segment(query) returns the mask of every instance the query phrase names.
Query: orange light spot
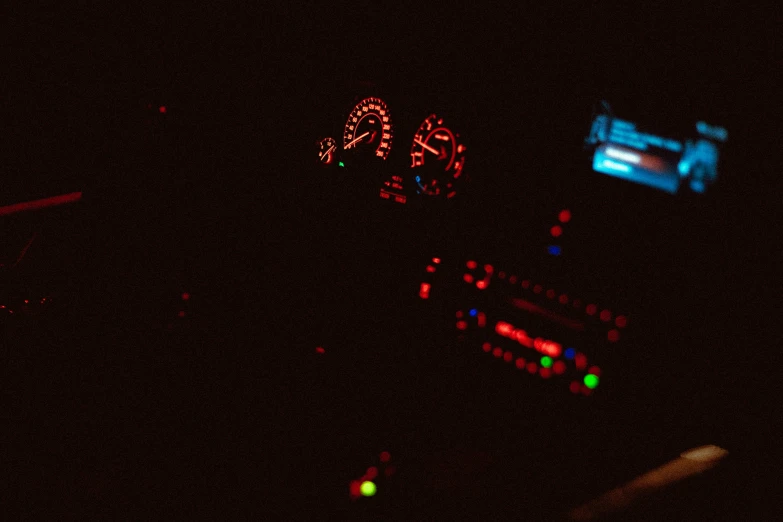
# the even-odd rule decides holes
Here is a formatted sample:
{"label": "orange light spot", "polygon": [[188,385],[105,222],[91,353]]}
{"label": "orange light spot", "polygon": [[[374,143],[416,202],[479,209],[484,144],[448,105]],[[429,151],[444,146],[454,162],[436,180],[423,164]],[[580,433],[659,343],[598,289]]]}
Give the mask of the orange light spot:
{"label": "orange light spot", "polygon": [[440,264],[442,259],[435,257],[433,259],[432,257],[432,262],[436,264]]}

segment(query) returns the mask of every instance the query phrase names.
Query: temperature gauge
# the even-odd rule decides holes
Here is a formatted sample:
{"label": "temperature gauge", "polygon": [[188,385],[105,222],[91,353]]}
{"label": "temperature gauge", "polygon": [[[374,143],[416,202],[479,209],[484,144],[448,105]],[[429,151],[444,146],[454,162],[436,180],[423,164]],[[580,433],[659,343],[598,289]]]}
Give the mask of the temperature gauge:
{"label": "temperature gauge", "polygon": [[320,163],[328,165],[334,162],[337,144],[332,137],[328,137],[318,141],[319,153],[318,151]]}
{"label": "temperature gauge", "polygon": [[427,195],[451,198],[456,195],[458,183],[463,179],[463,170],[465,162],[465,145],[461,143],[460,136],[444,124],[444,120],[433,113],[422,123],[414,136],[411,150],[412,166],[416,171],[415,179],[419,192]]}

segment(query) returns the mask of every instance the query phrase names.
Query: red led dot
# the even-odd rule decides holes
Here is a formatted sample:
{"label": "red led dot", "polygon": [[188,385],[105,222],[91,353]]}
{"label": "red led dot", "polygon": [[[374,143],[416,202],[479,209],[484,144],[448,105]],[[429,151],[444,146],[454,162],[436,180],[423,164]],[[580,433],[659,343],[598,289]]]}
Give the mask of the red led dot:
{"label": "red led dot", "polygon": [[481,280],[476,282],[476,286],[477,288],[482,290],[486,288],[487,287],[487,283],[485,280]]}
{"label": "red led dot", "polygon": [[501,348],[497,347],[493,350],[493,356],[497,357],[495,358],[499,358],[503,355],[503,351]]}
{"label": "red led dot", "polygon": [[571,218],[571,214],[570,210],[566,209],[562,210],[561,210],[558,217],[560,222],[565,223],[569,222]]}
{"label": "red led dot", "polygon": [[518,279],[517,276],[513,275],[511,277],[510,275],[509,282],[512,284],[516,284]]}
{"label": "red led dot", "polygon": [[557,225],[556,225],[551,228],[550,232],[553,237],[559,237],[562,235],[563,231],[561,226]]}
{"label": "red led dot", "polygon": [[600,319],[605,322],[607,322],[611,320],[612,315],[610,311],[608,310],[602,310],[600,314]]}
{"label": "red led dot", "polygon": [[586,396],[590,396],[592,394],[592,390],[586,386],[584,385],[582,385],[580,390],[582,394]]}
{"label": "red led dot", "polygon": [[178,313],[178,317],[182,318],[185,317],[186,314],[185,311],[179,311]]}
{"label": "red led dot", "polygon": [[555,374],[559,375],[563,374],[566,370],[566,364],[562,361],[556,361],[553,366],[552,368]]}
{"label": "red led dot", "polygon": [[456,318],[462,318],[464,314],[463,311],[460,310],[456,312]]}
{"label": "red led dot", "polygon": [[505,279],[506,275],[506,273],[502,271],[501,270],[498,274],[498,278],[503,279]]}
{"label": "red led dot", "polygon": [[572,381],[569,386],[571,393],[576,394],[580,392],[581,386],[579,382],[577,381]]}
{"label": "red led dot", "polygon": [[494,269],[492,265],[488,264],[484,265],[484,270],[488,273],[492,273]]}
{"label": "red led dot", "polygon": [[434,257],[433,259],[432,257],[432,262],[436,264],[440,264],[441,260],[440,258]]}
{"label": "red led dot", "polygon": [[542,368],[544,367],[540,368],[539,373],[542,378],[546,379],[550,378],[552,374],[552,370],[549,368]]}
{"label": "red led dot", "polygon": [[516,367],[520,369],[524,369],[526,364],[526,362],[524,358],[518,358],[515,363]]}
{"label": "red led dot", "polygon": [[580,353],[577,353],[574,359],[577,369],[582,370],[587,366],[587,358],[584,354]]}
{"label": "red led dot", "polygon": [[521,283],[522,288],[524,288],[526,289],[530,287],[531,282],[528,280],[523,280]]}
{"label": "red led dot", "polygon": [[596,366],[593,366],[588,369],[588,373],[594,375],[600,378],[601,372],[600,368]]}
{"label": "red led dot", "polygon": [[161,114],[165,114],[167,111],[167,110],[166,106],[161,106],[159,107],[159,111]]}
{"label": "red led dot", "polygon": [[619,331],[615,329],[613,329],[608,332],[607,337],[610,342],[616,342],[619,340],[620,336]]}
{"label": "red led dot", "polygon": [[527,370],[530,374],[534,374],[537,372],[538,368],[537,364],[534,362],[529,362],[527,365]]}
{"label": "red led dot", "polygon": [[565,294],[563,294],[559,296],[559,302],[562,304],[567,304],[569,300],[568,296]]}
{"label": "red led dot", "polygon": [[361,496],[361,482],[359,481],[351,481],[349,488],[351,497],[352,496],[357,497]]}
{"label": "red led dot", "polygon": [[320,354],[324,354],[325,353],[325,349],[323,347],[319,346],[317,347],[316,348],[316,352]]}
{"label": "red led dot", "polygon": [[470,284],[473,283],[474,279],[474,277],[470,274],[464,274],[463,279],[465,282]]}
{"label": "red led dot", "polygon": [[504,361],[509,362],[511,362],[513,359],[513,355],[510,351],[506,351],[503,356]]}
{"label": "red led dot", "polygon": [[483,342],[482,348],[484,352],[490,352],[492,348],[490,343],[489,342],[485,342],[484,344]]}
{"label": "red led dot", "polygon": [[386,451],[381,452],[379,459],[380,458],[381,463],[386,463],[390,461],[391,457],[390,453]]}
{"label": "red led dot", "polygon": [[460,320],[461,321],[457,321],[456,326],[459,330],[466,330],[468,326],[467,323],[467,322]]}
{"label": "red led dot", "polygon": [[375,479],[378,475],[378,468],[374,466],[367,468],[367,470],[365,476],[367,480],[371,480]]}
{"label": "red led dot", "polygon": [[471,260],[467,262],[466,265],[468,269],[474,269],[477,267],[477,263],[474,261]]}
{"label": "red led dot", "polygon": [[549,289],[546,293],[547,298],[552,299],[555,297],[556,293],[553,289]]}
{"label": "red led dot", "polygon": [[616,317],[615,322],[615,323],[618,327],[623,328],[627,325],[627,318],[621,315]]}
{"label": "red led dot", "polygon": [[181,299],[186,301],[190,299],[191,296],[190,295],[188,292],[185,292],[181,294]]}
{"label": "red led dot", "polygon": [[429,265],[426,267],[426,271],[430,273],[434,273],[436,270],[435,266]]}
{"label": "red led dot", "polygon": [[597,311],[597,306],[594,304],[588,304],[585,309],[586,314],[590,315],[594,315]]}
{"label": "red led dot", "polygon": [[541,293],[541,292],[543,289],[544,288],[540,285],[535,285],[533,289],[534,293]]}

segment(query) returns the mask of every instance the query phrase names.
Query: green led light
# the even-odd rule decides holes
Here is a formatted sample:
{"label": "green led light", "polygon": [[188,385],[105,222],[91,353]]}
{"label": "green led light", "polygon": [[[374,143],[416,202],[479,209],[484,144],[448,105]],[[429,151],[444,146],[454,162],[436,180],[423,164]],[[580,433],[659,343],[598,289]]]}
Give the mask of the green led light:
{"label": "green led light", "polygon": [[588,388],[593,389],[597,387],[599,383],[599,379],[596,375],[590,374],[589,374],[584,377],[584,383]]}
{"label": "green led light", "polygon": [[361,484],[360,489],[362,495],[366,497],[374,496],[377,490],[376,485],[371,481],[366,481]]}
{"label": "green led light", "polygon": [[341,167],[343,167],[346,165],[341,161],[339,163],[338,161],[338,165]]}
{"label": "green led light", "polygon": [[553,365],[553,361],[550,357],[546,356],[545,356],[541,358],[540,362],[541,366],[545,368],[549,368]]}

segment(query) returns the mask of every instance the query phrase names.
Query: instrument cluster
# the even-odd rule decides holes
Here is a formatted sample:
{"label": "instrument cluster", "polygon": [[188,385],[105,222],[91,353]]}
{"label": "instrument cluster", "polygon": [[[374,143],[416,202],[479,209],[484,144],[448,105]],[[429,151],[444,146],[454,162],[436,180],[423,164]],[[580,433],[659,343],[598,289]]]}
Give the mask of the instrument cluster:
{"label": "instrument cluster", "polygon": [[433,112],[417,120],[415,132],[398,131],[394,111],[379,97],[367,97],[362,99],[349,111],[342,127],[342,140],[329,136],[324,136],[317,140],[318,162],[322,167],[352,169],[366,180],[377,181],[376,191],[379,198],[406,205],[412,197],[420,200],[435,199],[452,199],[463,190],[467,179],[465,168],[467,147],[457,127],[445,116]]}

